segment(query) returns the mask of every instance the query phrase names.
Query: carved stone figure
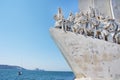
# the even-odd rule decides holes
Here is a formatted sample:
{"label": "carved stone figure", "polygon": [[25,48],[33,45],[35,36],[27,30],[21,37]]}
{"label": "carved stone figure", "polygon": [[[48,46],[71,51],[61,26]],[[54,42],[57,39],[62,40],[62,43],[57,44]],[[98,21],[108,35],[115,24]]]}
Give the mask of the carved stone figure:
{"label": "carved stone figure", "polygon": [[54,15],[54,19],[56,20],[55,25],[56,28],[62,28],[62,23],[63,25],[62,20],[59,20],[57,15]]}
{"label": "carved stone figure", "polygon": [[68,23],[66,23],[68,27],[69,32],[70,31],[72,31],[72,28],[74,24],[75,17],[72,12],[69,14],[69,16],[66,22]]}
{"label": "carved stone figure", "polygon": [[87,21],[87,17],[83,12],[79,19],[80,23],[80,28],[82,29],[79,29],[83,31],[85,36],[87,36],[87,32],[86,28],[88,20]]}
{"label": "carved stone figure", "polygon": [[91,7],[90,8],[90,12],[85,13],[81,12],[75,14],[75,15],[74,17],[73,13],[70,13],[67,19],[64,19],[64,18],[61,8],[58,9],[58,13],[55,15],[54,16],[55,22],[56,20],[55,25],[55,27],[58,28],[63,29],[66,33],[66,31],[70,31],[75,33],[77,34],[81,34],[86,36],[90,36],[94,38],[102,39],[106,41],[112,42],[120,44],[120,23],[119,23],[113,19],[112,19],[108,16],[104,16],[104,14],[100,13],[98,10]]}
{"label": "carved stone figure", "polygon": [[81,27],[80,24],[81,26],[80,22],[80,18],[82,15],[81,14],[83,13],[78,14],[80,13],[76,13],[75,15],[74,24],[72,28],[72,31],[76,33],[79,33],[81,29]]}
{"label": "carved stone figure", "polygon": [[90,16],[91,18],[95,17],[95,9],[91,7],[90,8]]}
{"label": "carved stone figure", "polygon": [[115,37],[116,41],[116,43],[120,44],[120,32],[118,33],[117,33]]}
{"label": "carved stone figure", "polygon": [[63,22],[63,29],[66,33],[66,31],[71,31],[71,26],[72,28],[73,24],[71,21],[67,20],[64,19]]}
{"label": "carved stone figure", "polygon": [[80,30],[81,30],[80,22],[79,24],[77,21],[77,24],[76,22],[72,28],[72,31],[76,33],[76,34],[79,33],[81,34]]}
{"label": "carved stone figure", "polygon": [[69,14],[69,16],[67,20],[71,21],[69,22],[74,22],[75,17],[72,12]]}
{"label": "carved stone figure", "polygon": [[54,15],[54,18],[56,22],[55,23],[55,27],[58,28],[62,28],[63,24],[63,20],[64,18],[61,8],[59,8],[58,11],[58,13]]}
{"label": "carved stone figure", "polygon": [[120,32],[118,32],[115,36],[116,43],[120,44]]}
{"label": "carved stone figure", "polygon": [[77,14],[76,12],[75,17],[74,23],[79,23],[80,22],[79,19],[81,16],[81,12],[80,15],[78,12]]}

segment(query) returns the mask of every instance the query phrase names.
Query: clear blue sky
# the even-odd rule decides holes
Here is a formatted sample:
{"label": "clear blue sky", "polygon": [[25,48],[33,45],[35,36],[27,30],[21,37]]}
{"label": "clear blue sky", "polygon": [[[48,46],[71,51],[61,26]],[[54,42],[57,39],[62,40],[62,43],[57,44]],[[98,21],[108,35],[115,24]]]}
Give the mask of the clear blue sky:
{"label": "clear blue sky", "polygon": [[69,66],[68,65],[55,44],[50,35],[49,30],[50,27],[53,27],[54,23],[53,15],[57,13],[57,9],[60,7],[63,9],[65,17],[66,16],[72,11],[73,12],[77,12],[78,10],[78,0],[0,0],[0,64],[16,65],[21,66],[25,68],[30,69],[38,68],[48,70],[60,70],[58,71],[70,70]]}

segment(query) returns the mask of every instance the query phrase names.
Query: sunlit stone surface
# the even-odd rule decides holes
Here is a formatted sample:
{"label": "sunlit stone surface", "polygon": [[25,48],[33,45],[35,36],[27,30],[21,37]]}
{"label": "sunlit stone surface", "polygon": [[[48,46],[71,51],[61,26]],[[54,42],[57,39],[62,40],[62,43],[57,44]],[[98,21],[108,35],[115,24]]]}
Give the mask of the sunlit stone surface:
{"label": "sunlit stone surface", "polygon": [[90,37],[86,37],[82,35],[78,34],[78,35],[72,32],[66,31],[68,32],[64,32],[62,29],[52,28],[50,30],[51,35],[53,39],[56,43],[58,47],[69,64],[71,68],[76,76],[76,80],[119,80],[120,78],[120,69],[119,71],[120,65],[120,45],[118,44],[113,43],[102,40],[96,39],[94,39]]}
{"label": "sunlit stone surface", "polygon": [[65,58],[75,75],[76,76],[75,80],[120,80],[120,33],[120,9],[119,11],[120,4],[119,6],[120,2],[119,0],[79,0],[79,6],[80,12],[75,13],[77,14],[70,13],[70,14],[67,19],[65,19],[61,8],[58,9],[58,12],[55,16],[54,14],[55,24],[55,28],[51,28],[50,31],[52,37],[55,42]]}

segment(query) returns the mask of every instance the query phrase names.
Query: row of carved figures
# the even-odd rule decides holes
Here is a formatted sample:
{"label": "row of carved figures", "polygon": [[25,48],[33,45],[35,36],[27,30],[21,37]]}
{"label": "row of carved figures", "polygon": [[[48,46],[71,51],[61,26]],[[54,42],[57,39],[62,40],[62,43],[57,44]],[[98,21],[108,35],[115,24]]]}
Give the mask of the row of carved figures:
{"label": "row of carved figures", "polygon": [[90,36],[94,38],[102,39],[107,41],[116,43],[120,44],[120,23],[116,21],[117,20],[111,18],[108,16],[106,16],[98,11],[99,10],[90,7],[90,11],[85,13],[81,11],[82,12],[79,12],[74,15],[72,14],[74,13],[70,13],[67,19],[64,18],[61,8],[58,9],[58,13],[55,15],[54,16],[55,22],[56,20],[55,24],[55,28],[63,29],[66,33],[66,31],[70,31],[75,33],[77,34],[81,34],[86,36]]}

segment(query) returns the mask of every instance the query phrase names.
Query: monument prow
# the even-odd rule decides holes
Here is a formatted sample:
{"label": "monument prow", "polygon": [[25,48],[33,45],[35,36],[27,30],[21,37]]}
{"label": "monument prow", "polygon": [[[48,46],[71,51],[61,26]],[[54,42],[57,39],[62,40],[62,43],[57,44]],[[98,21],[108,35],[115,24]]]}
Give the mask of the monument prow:
{"label": "monument prow", "polygon": [[119,71],[120,65],[120,45],[118,44],[113,43],[102,40],[96,39],[94,39],[90,37],[86,37],[82,35],[78,35],[74,33],[70,32],[64,32],[62,29],[52,28],[51,27],[50,32],[52,37],[55,42],[65,58],[75,75],[76,76],[76,80],[119,80],[120,78],[120,69]]}
{"label": "monument prow", "polygon": [[[79,1],[79,9],[82,10],[74,15],[71,12],[67,19],[65,19],[61,8],[58,9],[58,13],[54,16],[55,21],[55,26],[54,28],[50,28],[50,33],[53,39],[62,53],[69,65],[74,73],[76,78],[75,80],[120,80],[120,69],[119,71],[120,65],[120,24],[117,16],[117,18],[116,19],[115,10],[118,10],[113,8],[116,8],[112,6],[114,4],[115,7],[115,3],[110,2],[113,0],[80,0]],[[120,2],[120,1],[117,3],[116,4],[116,7],[120,6],[118,5]],[[114,0],[115,2],[119,1],[118,0]]]}

